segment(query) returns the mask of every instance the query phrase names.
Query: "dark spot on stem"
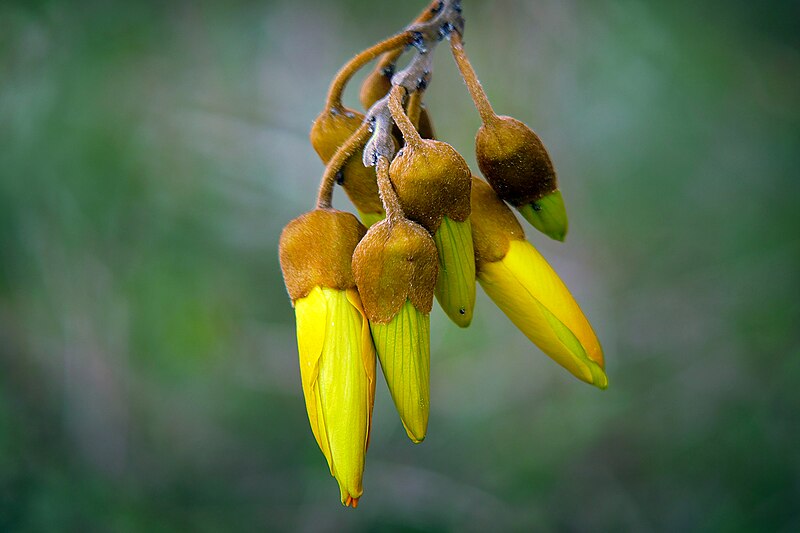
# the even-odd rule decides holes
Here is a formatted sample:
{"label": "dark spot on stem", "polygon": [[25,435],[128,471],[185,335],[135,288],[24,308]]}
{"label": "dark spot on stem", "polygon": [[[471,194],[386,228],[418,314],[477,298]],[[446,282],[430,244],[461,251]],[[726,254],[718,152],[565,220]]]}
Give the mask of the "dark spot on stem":
{"label": "dark spot on stem", "polygon": [[446,38],[450,35],[454,28],[450,22],[446,22],[439,28],[438,33],[438,40],[440,41]]}
{"label": "dark spot on stem", "polygon": [[412,34],[412,40],[411,44],[422,54],[425,54],[427,51],[424,40],[424,37],[422,33],[415,30]]}
{"label": "dark spot on stem", "polygon": [[382,68],[381,72],[385,77],[390,78],[393,76],[396,70],[396,65],[394,64],[390,64]]}

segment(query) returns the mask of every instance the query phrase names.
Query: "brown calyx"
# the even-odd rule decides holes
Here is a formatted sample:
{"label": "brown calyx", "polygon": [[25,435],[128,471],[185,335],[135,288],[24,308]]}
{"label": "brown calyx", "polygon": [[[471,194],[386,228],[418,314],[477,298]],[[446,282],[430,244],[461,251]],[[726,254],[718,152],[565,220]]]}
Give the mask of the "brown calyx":
{"label": "brown calyx", "polygon": [[396,155],[389,168],[390,178],[400,199],[403,210],[408,218],[417,222],[433,234],[437,230],[444,215],[455,221],[465,221],[470,215],[470,204],[471,172],[465,160],[453,147],[444,142],[434,140],[422,139],[412,142],[406,138],[407,145]]}
{"label": "brown calyx", "polygon": [[541,140],[530,128],[520,121],[506,116],[495,116],[483,123],[476,136],[476,156],[479,168],[490,184],[502,199],[516,206],[526,205],[557,189],[557,180],[555,171],[550,158]]}
{"label": "brown calyx", "polygon": [[[310,135],[311,144],[323,162],[327,164],[341,145],[345,143],[361,125],[365,115],[349,109],[339,109],[337,110],[324,110],[313,123]],[[375,171],[373,167],[365,167],[362,161],[363,149],[358,149],[347,161],[341,171],[341,184],[348,196],[359,211],[363,213],[376,213],[382,211],[382,206],[379,199]]]}
{"label": "brown calyx", "polygon": [[365,311],[370,321],[378,323],[387,323],[397,315],[406,300],[410,300],[416,309],[424,314],[431,312],[438,269],[438,256],[434,241],[428,232],[419,224],[401,218],[393,221],[384,220],[372,226],[355,249],[352,261],[352,268]]}
{"label": "brown calyx", "polygon": [[342,290],[356,287],[351,265],[351,258],[357,245],[366,232],[366,228],[352,214],[332,209],[315,209],[292,220],[283,230],[280,238],[279,253],[281,267],[288,292],[293,302],[308,295],[315,285]]}
{"label": "brown calyx", "polygon": [[471,202],[472,210],[470,217],[477,270],[479,271],[482,264],[489,262],[495,262],[502,259],[508,251],[511,240],[525,240],[524,231],[511,210],[499,197],[490,185],[476,177],[472,177],[472,183]]}

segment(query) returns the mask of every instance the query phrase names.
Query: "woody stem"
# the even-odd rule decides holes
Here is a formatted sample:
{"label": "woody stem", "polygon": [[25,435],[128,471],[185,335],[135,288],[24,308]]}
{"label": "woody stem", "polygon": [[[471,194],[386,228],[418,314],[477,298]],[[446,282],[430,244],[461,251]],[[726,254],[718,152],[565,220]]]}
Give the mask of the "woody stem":
{"label": "woody stem", "polygon": [[[442,0],[433,0],[416,18],[413,22],[415,24],[426,22],[435,16],[442,8]],[[391,65],[393,65],[402,54],[402,49],[398,49],[400,48],[384,53],[375,69],[380,70]]]}
{"label": "woody stem", "polygon": [[461,35],[457,32],[453,32],[450,37],[451,49],[457,65],[470,93],[472,99],[484,123],[492,121],[496,115],[480,82],[468,58],[464,49]]}
{"label": "woody stem", "polygon": [[330,208],[332,204],[332,199],[333,191],[337,176],[350,157],[364,145],[370,136],[369,125],[367,122],[363,122],[360,127],[356,130],[346,142],[340,146],[328,163],[322,177],[317,199],[317,208]]}

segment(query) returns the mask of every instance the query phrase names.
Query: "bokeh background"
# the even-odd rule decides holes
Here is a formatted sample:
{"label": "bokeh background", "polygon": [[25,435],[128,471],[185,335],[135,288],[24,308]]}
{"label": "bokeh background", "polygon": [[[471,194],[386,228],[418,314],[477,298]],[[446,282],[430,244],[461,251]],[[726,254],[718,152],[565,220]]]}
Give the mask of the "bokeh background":
{"label": "bokeh background", "polygon": [[[464,1],[467,49],[497,111],[525,120],[543,137],[556,163],[571,218],[567,243],[552,243],[529,228],[528,234],[572,289],[604,343],[611,386],[604,393],[577,381],[533,347],[480,291],[472,328],[459,330],[435,307],[432,322],[432,409],[428,439],[416,447],[406,439],[381,377],[360,509],[345,510],[307,424],[299,381],[293,315],[276,259],[278,234],[287,221],[312,207],[322,167],[306,138],[332,75],[351,55],[403,27],[424,3],[387,1],[11,1],[0,4],[0,531],[455,531],[478,530],[610,531],[797,531],[800,527],[800,302],[800,7],[798,2],[590,0]],[[473,135],[480,123],[447,50],[441,47],[427,100],[439,137],[454,144],[474,166]],[[359,77],[346,96],[355,107]],[[336,205],[349,208],[345,195],[336,192]]]}

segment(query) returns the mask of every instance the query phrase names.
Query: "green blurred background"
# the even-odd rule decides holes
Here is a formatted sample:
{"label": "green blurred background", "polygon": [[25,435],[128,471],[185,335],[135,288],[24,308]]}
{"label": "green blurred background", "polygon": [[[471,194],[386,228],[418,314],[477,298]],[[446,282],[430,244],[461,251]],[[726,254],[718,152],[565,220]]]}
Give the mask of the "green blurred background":
{"label": "green blurred background", "polygon": [[[432,320],[432,409],[428,439],[416,447],[407,440],[380,378],[361,506],[346,511],[308,427],[299,380],[293,315],[277,262],[277,239],[284,223],[310,208],[323,167],[306,139],[332,75],[351,55],[403,27],[424,5],[422,1],[65,2],[45,1],[0,4],[0,531],[225,531],[286,530],[797,531],[800,527],[800,338],[800,7],[796,1],[748,2],[538,0],[483,2],[464,0],[467,49],[497,111],[524,120],[542,136],[556,164],[571,218],[567,243],[552,243],[529,228],[528,234],[572,289],[604,344],[611,386],[604,393],[577,381],[533,347],[480,291],[472,328],[460,331],[435,308]],[[439,137],[455,145],[474,166],[473,135],[480,123],[448,52],[440,48],[427,100]],[[359,76],[346,98],[355,107]],[[336,205],[349,207],[339,190]]]}

